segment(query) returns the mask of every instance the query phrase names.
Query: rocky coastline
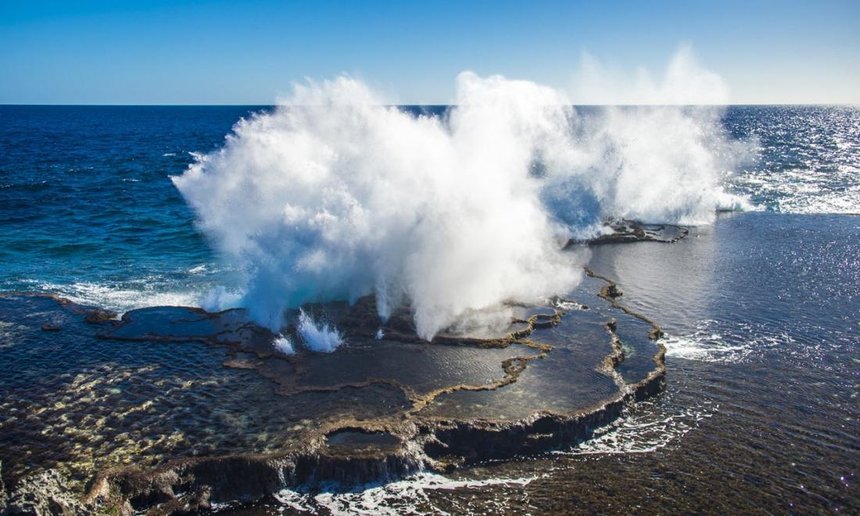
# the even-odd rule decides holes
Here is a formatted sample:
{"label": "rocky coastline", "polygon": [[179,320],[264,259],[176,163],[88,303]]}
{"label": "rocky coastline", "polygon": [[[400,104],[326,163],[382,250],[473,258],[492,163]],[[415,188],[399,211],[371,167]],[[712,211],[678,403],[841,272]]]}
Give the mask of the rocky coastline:
{"label": "rocky coastline", "polygon": [[[93,380],[81,405],[39,391],[39,399],[70,419],[64,427],[47,427],[48,433],[76,436],[73,450],[41,459],[29,432],[42,432],[49,410],[24,415],[13,409],[15,421],[0,422],[0,438],[9,443],[0,464],[0,509],[1,514],[184,513],[255,502],[286,487],[352,486],[401,478],[420,471],[447,472],[487,461],[532,455],[579,443],[619,417],[628,404],[659,394],[664,388],[666,369],[659,325],[623,305],[621,289],[608,278],[586,268],[586,279],[571,299],[551,299],[543,306],[513,306],[510,328],[503,334],[481,339],[442,335],[429,344],[416,337],[407,310],[396,314],[381,328],[372,298],[363,298],[353,305],[334,303],[304,307],[343,330],[347,344],[333,353],[299,353],[287,357],[272,348],[273,333],[252,323],[241,309],[210,314],[198,308],[158,307],[130,311],[117,320],[115,314],[48,295],[13,293],[0,295],[0,315],[20,325],[22,334],[33,340],[66,338],[84,354],[89,344],[108,353],[126,345],[125,352],[153,349],[167,357],[188,352],[216,355],[222,377],[187,387],[201,403],[218,403],[216,385],[231,381],[232,375],[271,391],[265,402],[288,412],[297,425],[277,427],[281,444],[271,447],[232,445],[227,437],[206,437],[216,443],[189,456],[170,456],[191,441],[180,435],[173,444],[164,441],[150,422],[165,418],[165,411],[143,404],[124,406],[126,388],[102,379]],[[130,425],[136,434],[159,444],[128,451],[129,445],[112,444],[130,432],[103,422],[76,437],[77,421],[88,421],[93,404],[102,404],[107,412],[123,411],[145,419]],[[242,417],[243,398],[251,416],[266,420],[247,397],[237,396],[228,412],[231,417]],[[168,394],[148,401],[186,415],[197,406],[183,407]],[[100,454],[113,458],[102,465],[80,458]],[[673,238],[641,237],[633,228],[633,239],[670,242]],[[256,422],[246,423],[265,440],[273,431],[262,432]],[[136,454],[152,456],[150,460],[137,464]],[[551,386],[572,391],[558,394]]]}

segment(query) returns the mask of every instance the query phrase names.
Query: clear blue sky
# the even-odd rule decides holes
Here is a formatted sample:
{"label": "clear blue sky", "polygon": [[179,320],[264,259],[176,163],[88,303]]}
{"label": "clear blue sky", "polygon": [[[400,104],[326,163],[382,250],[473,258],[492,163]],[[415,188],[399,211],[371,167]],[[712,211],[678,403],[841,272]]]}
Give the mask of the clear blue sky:
{"label": "clear blue sky", "polygon": [[461,1],[457,2],[293,1],[78,1],[0,0],[0,103],[193,104],[268,104],[289,91],[292,83],[307,77],[322,79],[344,72],[359,77],[400,103],[447,103],[453,98],[455,74],[467,68],[483,75],[496,73],[568,89],[585,50],[615,68],[630,69],[643,65],[659,73],[680,43],[692,43],[702,65],[720,74],[731,88],[732,103],[860,103],[860,0],[735,0],[646,2],[642,1]]}

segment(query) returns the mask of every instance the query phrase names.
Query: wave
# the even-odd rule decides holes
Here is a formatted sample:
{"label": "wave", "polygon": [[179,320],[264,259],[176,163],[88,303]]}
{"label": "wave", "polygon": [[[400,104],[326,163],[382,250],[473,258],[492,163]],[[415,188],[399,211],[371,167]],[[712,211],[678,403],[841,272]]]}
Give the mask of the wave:
{"label": "wave", "polygon": [[456,104],[437,117],[388,106],[363,83],[348,77],[296,86],[292,96],[274,110],[238,121],[220,151],[197,155],[186,173],[171,179],[197,214],[199,225],[229,262],[245,272],[246,282],[239,301],[256,320],[277,332],[285,310],[310,302],[349,300],[374,293],[383,321],[398,307],[411,308],[419,335],[429,340],[440,331],[456,328],[464,318],[486,313],[487,325],[494,324],[504,301],[531,301],[568,292],[582,279],[579,270],[587,258],[586,251],[561,251],[567,239],[594,236],[606,218],[632,218],[647,222],[709,224],[717,209],[744,204],[719,186],[741,152],[721,129],[719,108],[687,107],[612,107],[580,114],[564,93],[535,83],[464,72],[457,77]]}
{"label": "wave", "polygon": [[82,305],[101,307],[121,314],[130,310],[153,306],[199,306],[202,292],[191,290],[162,290],[144,285],[139,288],[131,288],[127,285],[116,285],[107,283],[85,282],[77,282],[69,284],[62,284],[46,282],[39,282],[32,288],[36,291],[52,293]]}

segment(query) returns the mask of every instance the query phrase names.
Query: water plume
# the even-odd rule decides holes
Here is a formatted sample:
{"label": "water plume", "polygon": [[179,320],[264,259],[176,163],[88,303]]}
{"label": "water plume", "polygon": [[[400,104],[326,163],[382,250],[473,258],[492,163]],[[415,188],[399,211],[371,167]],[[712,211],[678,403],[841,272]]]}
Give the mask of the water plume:
{"label": "water plume", "polygon": [[285,355],[293,355],[295,352],[294,346],[288,336],[284,335],[278,335],[273,342],[273,347],[279,352]]}
{"label": "water plume", "polygon": [[[578,283],[587,252],[561,250],[569,237],[594,235],[605,218],[628,217],[651,221],[692,223],[709,222],[720,202],[719,172],[724,165],[720,152],[728,140],[715,128],[717,119],[684,110],[614,110],[586,115],[578,114],[565,93],[533,83],[464,72],[457,77],[456,105],[441,116],[417,115],[386,105],[361,82],[348,77],[296,86],[292,95],[272,111],[237,122],[222,149],[202,156],[173,181],[198,215],[199,226],[228,260],[246,272],[246,282],[240,302],[256,320],[278,332],[285,310],[310,302],[356,299],[373,293],[383,321],[397,308],[411,308],[418,334],[428,340],[441,331],[484,333],[507,323],[506,301],[531,302],[570,291]],[[229,299],[222,291],[210,299]]]}
{"label": "water plume", "polygon": [[307,348],[312,351],[329,353],[333,351],[342,344],[343,338],[337,329],[326,323],[318,323],[309,315],[304,310],[300,310],[297,330]]}

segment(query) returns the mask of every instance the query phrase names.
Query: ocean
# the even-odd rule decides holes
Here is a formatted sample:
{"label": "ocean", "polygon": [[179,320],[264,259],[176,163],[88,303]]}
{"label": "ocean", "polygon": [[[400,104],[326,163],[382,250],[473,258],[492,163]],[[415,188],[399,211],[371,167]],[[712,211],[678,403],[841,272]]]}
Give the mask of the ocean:
{"label": "ocean", "polygon": [[[860,382],[860,108],[836,106],[729,106],[720,115],[720,125],[732,140],[748,142],[756,154],[723,183],[726,191],[749,202],[745,209],[719,213],[712,224],[695,226],[688,237],[674,244],[647,242],[592,247],[588,266],[620,284],[625,303],[660,324],[665,333],[667,382],[664,394],[630,407],[623,417],[591,441],[535,457],[488,463],[458,471],[445,478],[430,476],[344,493],[284,493],[257,506],[231,509],[237,512],[277,512],[287,508],[326,512],[339,510],[544,513],[579,512],[786,512],[860,511],[857,471],[860,464]],[[216,250],[222,243],[206,229],[170,178],[184,173],[203,154],[217,152],[236,121],[270,106],[182,107],[58,106],[0,106],[0,292],[43,292],[120,312],[147,306],[202,305],[218,286],[241,284],[242,270]],[[0,376],[9,379],[22,364],[0,359]],[[445,108],[412,108],[408,111],[442,117]]]}

